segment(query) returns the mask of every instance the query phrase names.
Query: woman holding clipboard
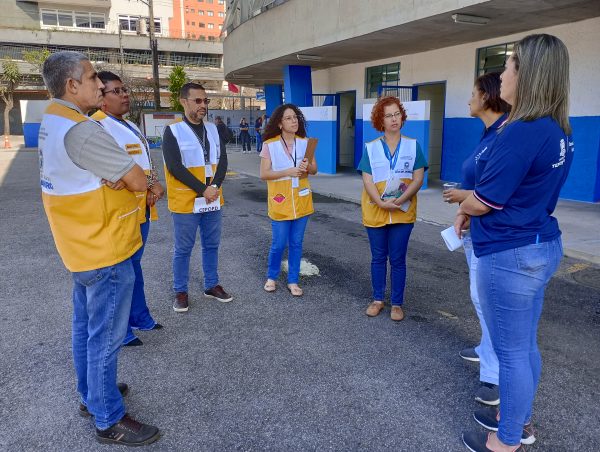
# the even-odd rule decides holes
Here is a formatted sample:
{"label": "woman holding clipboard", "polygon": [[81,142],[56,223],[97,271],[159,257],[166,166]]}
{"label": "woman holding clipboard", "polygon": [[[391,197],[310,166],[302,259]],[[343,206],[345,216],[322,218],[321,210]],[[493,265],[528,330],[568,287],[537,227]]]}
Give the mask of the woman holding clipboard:
{"label": "woman holding clipboard", "polygon": [[406,257],[409,238],[416,219],[417,198],[416,194],[422,186],[427,163],[417,141],[401,135],[400,131],[407,117],[406,112],[398,98],[392,97],[383,97],[374,105],[371,116],[372,127],[385,134],[366,144],[358,169],[362,174],[364,187],[361,200],[363,222],[368,234],[372,257],[371,264],[371,277],[373,292],[373,301],[367,306],[366,315],[372,317],[379,315],[384,308],[384,302],[388,257],[391,265],[391,320],[402,321],[405,315],[402,309],[406,276]]}
{"label": "woman holding clipboard", "polygon": [[288,282],[287,287],[291,294],[298,297],[303,295],[303,291],[298,285],[304,233],[309,217],[314,211],[311,191],[307,175],[317,174],[317,165],[314,159],[314,141],[306,138],[305,118],[299,108],[291,104],[285,104],[278,107],[270,118],[263,135],[263,145],[261,153],[260,179],[267,181],[268,191],[268,214],[272,221],[272,242],[269,254],[267,280],[264,286],[265,291],[273,293],[276,289],[276,282],[279,276],[283,252],[289,246],[288,261]]}

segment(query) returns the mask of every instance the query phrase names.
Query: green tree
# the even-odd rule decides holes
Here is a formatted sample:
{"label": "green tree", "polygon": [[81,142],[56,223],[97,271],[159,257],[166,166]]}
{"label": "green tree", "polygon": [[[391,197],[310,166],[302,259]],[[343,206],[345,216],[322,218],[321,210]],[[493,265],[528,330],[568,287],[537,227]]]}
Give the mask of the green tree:
{"label": "green tree", "polygon": [[169,84],[168,88],[171,94],[170,97],[170,102],[172,110],[177,111],[183,111],[183,108],[179,101],[179,93],[181,88],[186,82],[186,74],[182,66],[174,66],[169,75]]}
{"label": "green tree", "polygon": [[35,67],[40,74],[42,73],[43,64],[46,60],[52,53],[46,48],[41,49],[36,49],[23,51],[23,59],[28,63]]}
{"label": "green tree", "polygon": [[9,114],[14,106],[14,93],[20,82],[22,77],[17,63],[9,57],[5,57],[2,62],[2,70],[0,74],[0,98],[5,102],[4,115],[4,135],[6,136],[10,135],[10,125]]}

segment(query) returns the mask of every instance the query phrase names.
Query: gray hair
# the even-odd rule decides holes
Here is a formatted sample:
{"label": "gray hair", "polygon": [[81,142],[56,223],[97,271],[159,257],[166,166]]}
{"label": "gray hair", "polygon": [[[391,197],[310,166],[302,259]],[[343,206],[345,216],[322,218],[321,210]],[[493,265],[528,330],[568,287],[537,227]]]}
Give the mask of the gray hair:
{"label": "gray hair", "polygon": [[67,51],[61,51],[53,54],[45,60],[42,70],[42,75],[46,86],[52,97],[56,98],[60,98],[65,95],[66,83],[69,78],[80,81],[83,74],[83,67],[81,63],[90,59],[81,52]]}
{"label": "gray hair", "polygon": [[517,72],[516,94],[508,120],[510,122],[521,120],[527,121],[546,116],[550,116],[556,121],[566,134],[571,134],[569,119],[569,55],[565,44],[557,37],[546,34],[534,34],[526,37],[517,43],[512,56]]}

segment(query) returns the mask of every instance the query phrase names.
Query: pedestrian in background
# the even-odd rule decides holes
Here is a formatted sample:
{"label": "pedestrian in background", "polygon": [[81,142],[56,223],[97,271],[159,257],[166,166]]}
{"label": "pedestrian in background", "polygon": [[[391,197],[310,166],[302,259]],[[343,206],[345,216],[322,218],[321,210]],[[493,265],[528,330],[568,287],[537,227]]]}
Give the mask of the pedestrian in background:
{"label": "pedestrian in background", "polygon": [[475,411],[474,416],[478,423],[492,431],[488,434],[469,432],[463,434],[463,442],[470,451],[513,451],[522,449],[521,443],[530,444],[535,440],[532,424],[532,407],[541,374],[541,357],[537,343],[537,329],[543,306],[545,288],[559,265],[562,255],[561,233],[556,218],[551,216],[572,163],[574,149],[569,121],[569,54],[563,42],[550,34],[529,35],[516,44],[501,76],[501,97],[512,107],[508,118],[490,149],[480,155],[476,162],[476,180],[474,191],[460,204],[454,226],[458,234],[470,225],[474,253],[478,258],[477,289],[483,313],[499,363],[500,409],[490,408]]}
{"label": "pedestrian in background", "polygon": [[404,318],[403,306],[406,275],[406,257],[409,238],[416,219],[417,199],[416,195],[423,183],[427,163],[417,141],[401,135],[401,130],[407,118],[406,112],[398,98],[389,96],[379,99],[372,109],[371,121],[374,128],[385,134],[366,144],[358,169],[362,174],[364,188],[361,197],[362,218],[368,234],[371,252],[371,277],[373,293],[373,300],[368,306],[365,314],[371,317],[379,315],[384,308],[388,258],[391,266],[391,320],[400,321]]}
{"label": "pedestrian in background", "polygon": [[39,141],[40,171],[43,203],[57,249],[66,268],[73,274],[73,292],[72,349],[80,399],[79,414],[85,417],[93,416],[96,429],[96,438],[99,442],[138,446],[152,443],[160,437],[159,428],[138,422],[128,415],[123,400],[129,388],[125,383],[117,383],[118,355],[126,335],[136,275],[130,258],[142,247],[138,215],[139,203],[134,193],[147,191],[147,179],[143,170],[100,124],[85,115],[100,106],[104,86],[88,58],[79,52],[65,52],[53,53],[43,64],[42,75],[52,100],[44,114],[40,128]]}
{"label": "pedestrian in background", "polygon": [[105,129],[115,140],[124,151],[128,153],[143,170],[146,175],[148,190],[136,193],[139,204],[139,217],[142,246],[131,258],[135,274],[135,280],[127,333],[122,345],[129,346],[140,346],[144,344],[133,332],[133,328],[143,330],[157,330],[162,329],[162,325],[156,322],[149,311],[144,290],[144,280],[141,262],[150,227],[150,221],[159,220],[155,203],[164,196],[164,190],[158,179],[158,175],[151,158],[148,142],[139,129],[134,123],[123,117],[129,112],[130,104],[128,89],[117,74],[107,71],[101,71],[98,76],[104,85],[101,108],[91,117],[102,124]]}
{"label": "pedestrian in background", "polygon": [[[463,163],[462,172],[461,189],[444,190],[443,195],[444,200],[449,203],[462,203],[473,191],[475,184],[476,161],[493,145],[500,127],[506,120],[510,107],[500,96],[500,75],[496,73],[490,73],[481,76],[476,79],[469,102],[470,116],[479,118],[483,123],[485,127],[479,143],[471,154]],[[499,405],[498,379],[498,362],[482,312],[477,291],[477,267],[478,259],[474,254],[470,233],[463,233],[463,245],[469,269],[470,289],[471,299],[480,322],[481,332],[480,344],[476,347],[470,347],[460,351],[459,355],[466,360],[480,363],[480,380],[482,384],[475,394],[475,400],[486,405]]]}
{"label": "pedestrian in background", "polygon": [[256,120],[255,123],[254,128],[255,126],[256,146],[257,152],[260,153],[262,148],[262,138],[261,138],[263,123],[263,116],[259,116]]}
{"label": "pedestrian in background", "polygon": [[246,120],[246,118],[242,118],[240,125],[240,139],[242,147],[242,153],[250,153],[251,150],[250,143],[249,125]]}
{"label": "pedestrian in background", "polygon": [[264,142],[261,153],[260,178],[267,181],[268,195],[268,214],[272,221],[272,242],[268,259],[267,281],[264,286],[265,291],[273,293],[276,289],[276,282],[279,276],[283,252],[288,248],[288,289],[293,296],[303,296],[303,290],[298,286],[304,234],[309,217],[314,211],[311,190],[307,175],[316,175],[317,165],[314,157],[309,161],[305,156],[308,143],[305,119],[300,109],[292,104],[285,104],[278,107],[270,118],[263,136]]}

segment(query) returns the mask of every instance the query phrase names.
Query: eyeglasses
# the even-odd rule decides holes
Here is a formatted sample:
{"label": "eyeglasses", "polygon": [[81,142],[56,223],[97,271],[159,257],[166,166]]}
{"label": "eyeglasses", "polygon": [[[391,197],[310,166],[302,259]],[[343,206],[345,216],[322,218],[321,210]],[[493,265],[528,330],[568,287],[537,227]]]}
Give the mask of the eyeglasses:
{"label": "eyeglasses", "polygon": [[294,115],[292,116],[288,116],[283,118],[284,121],[290,121],[288,122],[298,121],[298,116]]}
{"label": "eyeglasses", "polygon": [[196,98],[194,99],[188,98],[185,100],[191,101],[197,104],[198,105],[204,104],[208,106],[211,100],[212,99],[206,98]]}
{"label": "eyeglasses", "polygon": [[122,95],[128,94],[129,90],[129,88],[125,87],[117,87],[115,88],[107,91],[103,91],[104,96],[105,95],[108,93],[113,93],[118,96],[124,94]]}
{"label": "eyeglasses", "polygon": [[387,119],[395,118],[399,118],[402,116],[402,112],[398,111],[392,114],[390,113],[384,115],[384,118]]}

